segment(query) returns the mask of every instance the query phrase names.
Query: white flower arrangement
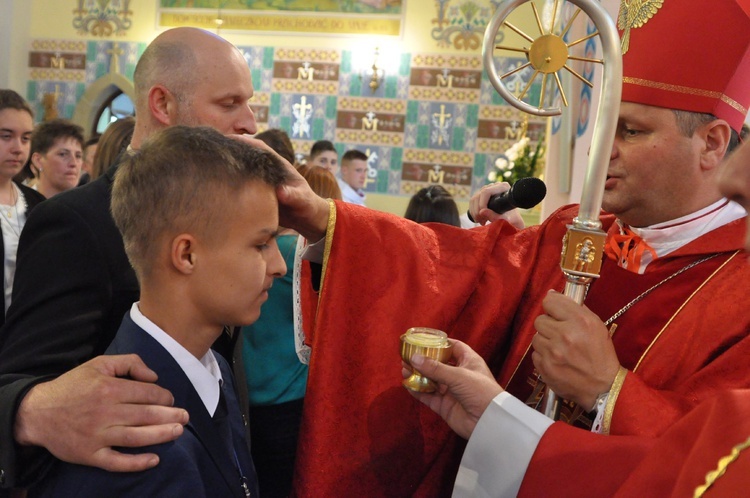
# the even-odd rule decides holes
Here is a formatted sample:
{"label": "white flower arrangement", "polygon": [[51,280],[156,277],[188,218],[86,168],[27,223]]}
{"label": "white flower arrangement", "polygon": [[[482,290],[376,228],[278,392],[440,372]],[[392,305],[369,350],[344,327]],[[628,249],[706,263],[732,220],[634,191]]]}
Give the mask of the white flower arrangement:
{"label": "white flower arrangement", "polygon": [[544,138],[540,138],[533,150],[528,136],[524,136],[496,159],[494,167],[488,174],[487,179],[490,184],[499,181],[504,181],[512,184],[520,178],[535,176],[537,163],[543,157],[544,151],[543,146]]}

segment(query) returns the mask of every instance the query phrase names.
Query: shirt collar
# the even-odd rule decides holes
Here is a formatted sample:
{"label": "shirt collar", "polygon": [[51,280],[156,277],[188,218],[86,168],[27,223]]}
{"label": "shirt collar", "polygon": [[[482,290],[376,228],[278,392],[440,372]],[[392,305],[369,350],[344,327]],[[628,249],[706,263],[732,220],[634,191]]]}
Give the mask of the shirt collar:
{"label": "shirt collar", "polygon": [[342,179],[337,179],[339,185],[342,190],[350,191],[352,193],[361,197],[365,197],[365,193],[363,189],[356,189],[354,188]]}
{"label": "shirt collar", "polygon": [[213,416],[218,405],[220,394],[220,385],[223,381],[218,363],[211,349],[199,360],[168,334],[141,313],[137,302],[131,306],[130,316],[132,320],[163,347],[172,357],[173,357],[190,381],[210,415]]}
{"label": "shirt collar", "polygon": [[[676,219],[642,228],[628,227],[649,245],[655,252],[657,258],[663,257],[692,242],[707,233],[746,216],[747,212],[737,203],[726,199],[722,199],[705,208]],[[647,252],[643,255],[638,273],[643,273],[650,262],[655,259],[651,253]],[[617,219],[617,224],[622,232],[623,224]]]}

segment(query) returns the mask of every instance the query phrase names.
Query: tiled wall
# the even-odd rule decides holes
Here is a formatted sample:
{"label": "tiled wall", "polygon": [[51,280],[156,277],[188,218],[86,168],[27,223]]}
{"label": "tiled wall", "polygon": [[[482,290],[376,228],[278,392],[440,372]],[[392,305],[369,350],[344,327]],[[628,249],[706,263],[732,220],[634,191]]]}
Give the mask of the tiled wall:
{"label": "tiled wall", "polygon": [[[384,81],[374,93],[368,86],[369,78],[354,69],[353,52],[348,50],[240,46],[251,69],[256,94],[252,101],[261,130],[278,126],[289,133],[299,153],[306,154],[314,141],[324,138],[333,141],[341,154],[352,147],[366,152],[370,158],[366,191],[387,194],[409,196],[425,185],[441,183],[459,199],[465,199],[485,183],[486,175],[497,157],[517,140],[523,117],[520,112],[504,103],[489,84],[478,55],[420,54],[401,53],[398,57],[397,70],[385,76]],[[39,119],[55,110],[62,117],[72,117],[76,105],[87,86],[109,72],[118,72],[130,80],[138,58],[145,48],[145,43],[132,42],[49,40],[37,39],[30,46],[27,98],[36,106]],[[528,124],[528,134],[532,140],[539,138],[544,130],[546,120],[530,117]],[[521,59],[498,59],[500,74],[518,65]],[[540,92],[536,86],[530,92]]]}

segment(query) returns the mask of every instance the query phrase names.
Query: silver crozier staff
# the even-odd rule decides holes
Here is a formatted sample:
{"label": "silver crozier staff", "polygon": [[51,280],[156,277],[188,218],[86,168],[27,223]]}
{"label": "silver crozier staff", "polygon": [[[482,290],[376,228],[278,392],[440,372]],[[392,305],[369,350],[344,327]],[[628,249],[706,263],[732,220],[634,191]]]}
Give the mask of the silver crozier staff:
{"label": "silver crozier staff", "polygon": [[[534,39],[506,21],[509,13],[528,0],[509,0],[501,3],[486,30],[483,43],[483,61],[491,83],[505,101],[525,112],[540,116],[555,116],[561,113],[560,108],[542,108],[548,75],[552,74],[567,106],[558,71],[565,69],[589,85],[591,84],[566,65],[569,59],[603,63],[604,68],[602,87],[578,215],[569,226],[563,241],[561,267],[566,277],[564,294],[582,305],[591,280],[599,277],[605,238],[599,218],[607,172],[616,129],[622,90],[622,57],[619,36],[614,22],[604,8],[595,0],[568,0],[579,8],[559,36],[553,33],[559,0],[555,2],[549,30],[542,26],[536,7],[531,3],[541,35]],[[493,56],[497,32],[503,24],[530,42],[530,48],[517,49],[508,47],[496,47],[524,52],[530,62],[522,67],[531,66],[535,72],[520,97],[524,95],[538,74],[542,76],[542,89],[538,107],[533,107],[511,94],[501,80],[518,71],[519,67],[499,77],[496,71]],[[562,38],[581,10],[592,20],[598,32],[567,44]],[[571,46],[599,34],[603,51],[603,60],[593,60],[572,56],[568,53]],[[551,418],[558,419],[560,411],[559,400],[553,391],[546,387],[543,403],[543,412]]]}

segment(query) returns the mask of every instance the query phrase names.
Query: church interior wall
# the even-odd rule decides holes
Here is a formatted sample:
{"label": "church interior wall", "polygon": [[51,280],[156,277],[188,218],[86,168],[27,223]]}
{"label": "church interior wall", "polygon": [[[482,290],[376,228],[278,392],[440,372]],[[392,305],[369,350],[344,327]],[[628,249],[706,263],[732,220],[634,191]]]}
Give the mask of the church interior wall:
{"label": "church interior wall", "polygon": [[[518,140],[523,127],[531,140],[551,141],[548,118],[528,117],[504,102],[492,87],[482,67],[481,46],[484,28],[496,9],[497,0],[365,0],[350,3],[381,9],[383,13],[329,14],[266,10],[249,12],[239,4],[275,4],[271,1],[163,0],[157,2],[114,0],[99,2],[87,0],[1,0],[3,11],[12,13],[12,31],[0,35],[4,47],[0,54],[9,73],[0,75],[0,84],[19,90],[32,103],[40,120],[51,112],[78,121],[88,119],[80,107],[92,105],[83,98],[90,87],[105,78],[131,79],[138,57],[157,34],[172,25],[196,25],[211,29],[238,46],[249,62],[256,93],[252,101],[260,130],[280,126],[291,136],[297,152],[305,155],[314,141],[325,138],[335,143],[339,153],[358,147],[370,157],[366,190],[370,207],[402,215],[411,195],[424,186],[441,182],[465,209],[471,193],[484,186],[496,160]],[[569,202],[576,191],[550,185],[544,212]],[[533,33],[536,29],[530,12],[514,12],[513,23]],[[526,62],[524,57],[496,57],[500,73]],[[376,90],[369,89],[373,62],[386,71]],[[277,4],[317,5],[321,2],[289,0]],[[546,161],[547,168],[558,168],[557,159],[551,154]],[[541,91],[535,83],[529,93]],[[236,8],[218,9],[217,4]],[[8,52],[6,42],[14,44]]]}

